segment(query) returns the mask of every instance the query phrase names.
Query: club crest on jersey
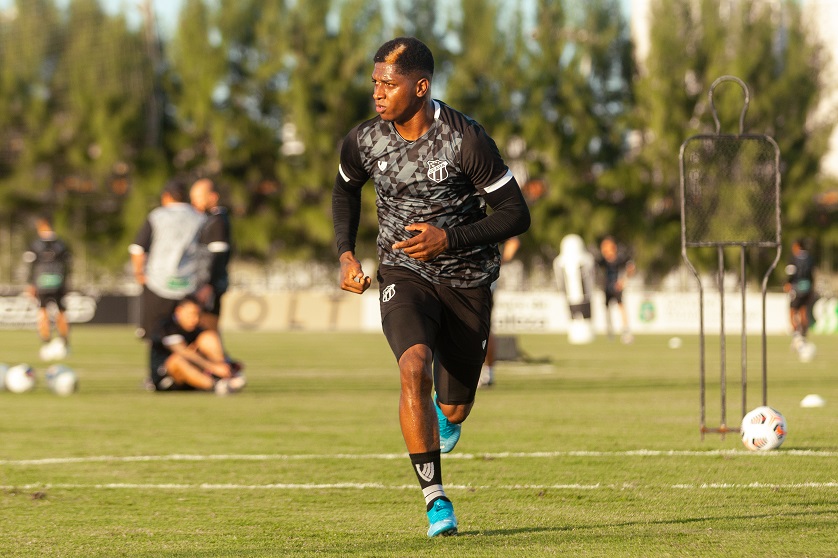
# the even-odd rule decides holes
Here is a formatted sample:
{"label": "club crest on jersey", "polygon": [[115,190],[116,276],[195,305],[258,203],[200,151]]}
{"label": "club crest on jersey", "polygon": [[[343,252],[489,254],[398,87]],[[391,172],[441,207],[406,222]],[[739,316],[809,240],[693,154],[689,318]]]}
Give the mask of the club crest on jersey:
{"label": "club crest on jersey", "polygon": [[448,161],[433,160],[425,162],[428,169],[427,175],[429,179],[439,183],[446,179],[449,175],[447,169]]}
{"label": "club crest on jersey", "polygon": [[387,165],[387,162],[382,160],[377,161],[377,165],[380,171],[382,172],[386,169]]}
{"label": "club crest on jersey", "polygon": [[383,303],[390,301],[395,295],[395,284],[390,284],[384,288],[381,295],[381,299]]}

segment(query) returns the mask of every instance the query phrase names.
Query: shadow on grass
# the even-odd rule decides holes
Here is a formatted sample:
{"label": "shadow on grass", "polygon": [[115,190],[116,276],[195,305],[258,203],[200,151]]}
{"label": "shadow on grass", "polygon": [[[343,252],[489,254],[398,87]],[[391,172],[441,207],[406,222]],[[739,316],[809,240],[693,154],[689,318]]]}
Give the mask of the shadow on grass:
{"label": "shadow on grass", "polygon": [[632,521],[612,523],[581,525],[529,527],[523,527],[511,529],[486,530],[478,531],[459,531],[457,536],[461,537],[478,536],[507,536],[523,534],[554,533],[569,531],[594,530],[627,527],[666,525],[685,525],[708,522],[729,521],[746,521],[773,518],[812,517],[821,516],[838,515],[838,507],[824,510],[776,513],[732,515],[715,517],[711,516],[647,521]]}

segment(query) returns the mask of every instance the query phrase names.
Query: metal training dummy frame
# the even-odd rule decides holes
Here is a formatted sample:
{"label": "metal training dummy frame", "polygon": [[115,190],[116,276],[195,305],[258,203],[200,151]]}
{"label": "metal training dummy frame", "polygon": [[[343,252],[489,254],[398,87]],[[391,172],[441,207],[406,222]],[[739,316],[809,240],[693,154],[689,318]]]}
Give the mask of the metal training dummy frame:
{"label": "metal training dummy frame", "polygon": [[[742,79],[726,75],[715,80],[709,89],[709,101],[717,133],[692,136],[683,143],[680,150],[681,233],[682,257],[698,282],[700,314],[700,427],[702,440],[706,432],[717,432],[722,435],[739,430],[738,424],[732,427],[726,424],[726,393],[727,385],[726,362],[724,284],[724,248],[740,247],[740,284],[742,309],[741,348],[742,416],[747,412],[746,281],[745,257],[747,248],[776,249],[776,256],[762,280],[762,404],[767,405],[766,293],[769,276],[777,266],[781,255],[779,146],[769,135],[744,134],[744,121],[749,103],[749,91]],[[704,307],[704,289],[698,272],[688,257],[688,248],[703,248],[716,247],[718,262],[717,278],[720,301],[720,342],[721,364],[720,375],[721,415],[720,426],[716,428],[706,427],[706,405]],[[744,101],[739,120],[739,134],[723,134],[713,98],[715,87],[726,81],[737,83],[744,91]]]}

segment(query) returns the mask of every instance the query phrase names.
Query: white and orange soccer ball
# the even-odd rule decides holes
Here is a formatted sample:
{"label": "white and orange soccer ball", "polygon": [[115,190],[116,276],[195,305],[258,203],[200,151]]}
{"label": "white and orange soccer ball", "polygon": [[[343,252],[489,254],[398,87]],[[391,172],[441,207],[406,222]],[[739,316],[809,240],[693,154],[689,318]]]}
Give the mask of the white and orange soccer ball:
{"label": "white and orange soccer ball", "polygon": [[766,451],[778,448],[785,440],[788,430],[785,418],[778,410],[768,406],[760,406],[749,412],[743,417],[740,430],[743,443],[749,450],[758,451]]}

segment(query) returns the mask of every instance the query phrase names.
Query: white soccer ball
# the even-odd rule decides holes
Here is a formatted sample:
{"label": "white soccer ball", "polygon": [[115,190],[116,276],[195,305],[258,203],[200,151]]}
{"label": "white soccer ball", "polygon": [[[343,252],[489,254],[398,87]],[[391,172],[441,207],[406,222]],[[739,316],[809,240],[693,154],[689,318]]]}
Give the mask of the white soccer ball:
{"label": "white soccer ball", "polygon": [[760,406],[748,413],[743,417],[740,430],[743,443],[748,449],[756,451],[765,451],[778,448],[784,441],[788,431],[785,419],[781,413],[775,409],[768,406]]}
{"label": "white soccer ball", "polygon": [[47,370],[46,375],[46,382],[49,389],[54,393],[60,396],[67,396],[75,393],[78,389],[78,380],[77,376],[73,370],[67,366],[58,364],[50,366]]}
{"label": "white soccer ball", "polygon": [[22,393],[30,391],[34,389],[36,381],[34,371],[28,364],[19,364],[10,368],[6,371],[4,384],[7,390],[14,393]]}

